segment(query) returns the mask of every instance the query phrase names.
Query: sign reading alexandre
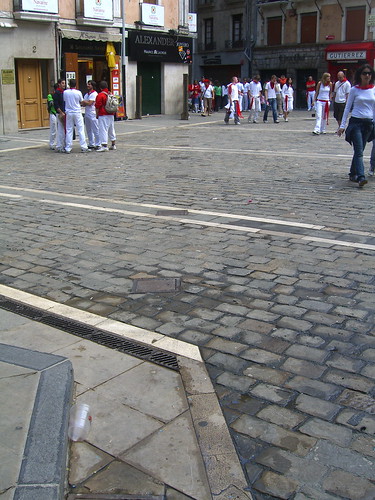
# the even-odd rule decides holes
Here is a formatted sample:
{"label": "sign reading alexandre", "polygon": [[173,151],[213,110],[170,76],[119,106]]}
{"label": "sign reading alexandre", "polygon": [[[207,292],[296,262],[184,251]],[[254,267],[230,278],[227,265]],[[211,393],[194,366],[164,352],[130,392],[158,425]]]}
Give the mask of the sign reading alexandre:
{"label": "sign reading alexandre", "polygon": [[166,62],[183,63],[188,64],[192,62],[192,39],[187,37],[180,36],[176,34],[170,35],[170,34],[145,31],[132,30],[128,32],[129,42],[129,59],[133,61],[143,61]]}

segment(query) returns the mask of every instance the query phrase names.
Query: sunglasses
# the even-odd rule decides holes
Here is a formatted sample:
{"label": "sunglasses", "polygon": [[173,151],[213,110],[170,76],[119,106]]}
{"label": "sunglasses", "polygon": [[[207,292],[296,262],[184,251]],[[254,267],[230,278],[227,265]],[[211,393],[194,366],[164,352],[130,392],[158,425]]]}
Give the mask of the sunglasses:
{"label": "sunglasses", "polygon": [[369,72],[363,72],[360,74],[365,75],[370,75],[373,73]]}

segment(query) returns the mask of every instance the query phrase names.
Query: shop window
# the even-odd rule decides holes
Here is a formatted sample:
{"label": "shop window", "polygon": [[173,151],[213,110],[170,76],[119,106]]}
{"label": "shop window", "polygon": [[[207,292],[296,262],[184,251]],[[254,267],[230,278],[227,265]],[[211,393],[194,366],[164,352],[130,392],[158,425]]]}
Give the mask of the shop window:
{"label": "shop window", "polygon": [[301,15],[301,36],[300,43],[316,43],[316,39],[317,17],[317,12],[313,13],[307,13]]}
{"label": "shop window", "polygon": [[232,15],[232,46],[235,47],[242,47],[243,41],[243,16],[242,14]]}
{"label": "shop window", "polygon": [[345,41],[360,41],[364,40],[366,9],[365,5],[360,7],[347,8],[346,13],[346,32]]}
{"label": "shop window", "polygon": [[270,45],[280,45],[281,43],[282,27],[282,17],[280,16],[281,17],[268,18],[267,23],[267,44]]}

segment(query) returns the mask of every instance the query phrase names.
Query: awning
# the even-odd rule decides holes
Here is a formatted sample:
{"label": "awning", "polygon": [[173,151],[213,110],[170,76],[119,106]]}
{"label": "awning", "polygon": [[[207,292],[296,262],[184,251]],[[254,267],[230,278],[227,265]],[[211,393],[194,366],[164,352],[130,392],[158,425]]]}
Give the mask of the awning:
{"label": "awning", "polygon": [[122,35],[119,33],[95,32],[65,29],[60,29],[60,31],[62,38],[66,38],[70,39],[81,40],[97,41],[104,42],[122,42]]}

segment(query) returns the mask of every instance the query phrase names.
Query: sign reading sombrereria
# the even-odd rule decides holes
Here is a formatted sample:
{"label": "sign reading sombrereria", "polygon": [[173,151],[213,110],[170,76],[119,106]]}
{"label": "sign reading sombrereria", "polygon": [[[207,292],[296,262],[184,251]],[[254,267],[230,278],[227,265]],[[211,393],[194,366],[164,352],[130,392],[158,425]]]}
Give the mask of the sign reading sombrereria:
{"label": "sign reading sombrereria", "polygon": [[170,34],[147,31],[139,31],[133,30],[128,32],[129,59],[133,61],[164,62],[183,63],[188,64],[192,63],[192,39],[176,34]]}

